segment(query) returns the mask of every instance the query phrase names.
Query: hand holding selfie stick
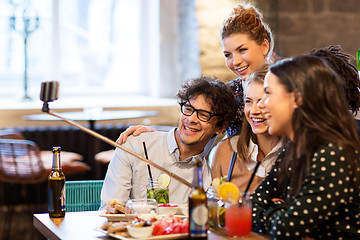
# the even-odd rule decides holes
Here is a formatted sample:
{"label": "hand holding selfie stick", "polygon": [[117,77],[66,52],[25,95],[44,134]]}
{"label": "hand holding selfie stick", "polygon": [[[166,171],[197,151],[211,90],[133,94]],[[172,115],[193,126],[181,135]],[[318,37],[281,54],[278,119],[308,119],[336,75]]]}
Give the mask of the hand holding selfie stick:
{"label": "hand holding selfie stick", "polygon": [[145,162],[150,165],[167,174],[181,183],[191,188],[192,184],[175,174],[160,166],[159,165],[124,147],[110,139],[95,132],[71,120],[62,117],[51,111],[50,111],[48,103],[58,99],[58,91],[59,83],[55,81],[48,82],[42,82],[41,87],[40,99],[44,102],[43,106],[42,111],[47,113],[64,121],[71,125],[76,127],[85,132],[115,147],[117,147],[130,154]]}

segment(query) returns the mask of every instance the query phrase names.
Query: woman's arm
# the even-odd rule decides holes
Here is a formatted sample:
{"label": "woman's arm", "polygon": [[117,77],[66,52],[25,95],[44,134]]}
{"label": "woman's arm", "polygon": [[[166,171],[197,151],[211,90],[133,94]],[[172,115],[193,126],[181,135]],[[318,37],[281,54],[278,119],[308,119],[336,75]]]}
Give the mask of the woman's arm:
{"label": "woman's arm", "polygon": [[120,137],[118,138],[116,142],[119,144],[122,144],[126,142],[128,136],[132,135],[137,136],[141,134],[141,133],[148,132],[153,132],[157,131],[153,128],[149,126],[146,126],[139,125],[135,126],[132,126],[128,127],[125,131],[121,133]]}
{"label": "woman's arm", "polygon": [[212,158],[211,160],[209,157],[209,164],[211,168],[212,179],[213,178],[219,178],[227,174],[223,171],[223,167],[221,166],[227,166],[229,165],[229,161],[231,157],[232,151],[229,139],[222,139],[214,148],[214,153],[211,154]]}

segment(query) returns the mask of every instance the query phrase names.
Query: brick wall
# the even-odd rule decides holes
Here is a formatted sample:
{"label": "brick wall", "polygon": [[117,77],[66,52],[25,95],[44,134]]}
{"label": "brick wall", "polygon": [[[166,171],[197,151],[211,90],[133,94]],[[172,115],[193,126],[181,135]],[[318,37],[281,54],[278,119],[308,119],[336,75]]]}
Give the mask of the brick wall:
{"label": "brick wall", "polygon": [[[275,49],[278,55],[282,57],[287,57],[302,54],[314,48],[319,48],[331,45],[341,45],[344,52],[354,55],[360,47],[360,0],[354,0],[261,0],[254,1],[264,14],[265,18],[272,28],[275,39]],[[225,66],[219,39],[219,28],[223,20],[228,14],[233,6],[240,1],[230,0],[196,0],[197,11],[197,15],[199,23],[200,59],[202,70],[202,74],[209,75],[213,75],[225,81],[233,80],[234,76]]]}

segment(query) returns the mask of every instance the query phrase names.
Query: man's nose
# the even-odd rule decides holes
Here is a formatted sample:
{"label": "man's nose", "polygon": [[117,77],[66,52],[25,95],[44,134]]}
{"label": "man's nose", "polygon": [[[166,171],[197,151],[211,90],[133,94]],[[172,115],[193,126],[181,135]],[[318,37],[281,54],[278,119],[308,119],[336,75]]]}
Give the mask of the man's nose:
{"label": "man's nose", "polygon": [[188,118],[191,123],[192,122],[198,122],[199,120],[197,116],[197,112],[195,110],[190,117],[189,115]]}

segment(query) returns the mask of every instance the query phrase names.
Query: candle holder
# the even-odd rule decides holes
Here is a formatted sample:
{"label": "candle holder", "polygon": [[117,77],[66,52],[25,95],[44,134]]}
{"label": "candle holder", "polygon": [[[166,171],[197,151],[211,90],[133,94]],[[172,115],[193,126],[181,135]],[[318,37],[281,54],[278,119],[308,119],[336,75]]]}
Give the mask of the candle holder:
{"label": "candle holder", "polygon": [[[30,96],[28,94],[28,72],[27,74],[28,66],[28,62],[27,49],[28,39],[29,35],[36,31],[38,29],[39,25],[39,19],[38,12],[34,10],[27,7],[26,7],[22,10],[22,14],[20,16],[16,16],[14,15],[9,17],[10,27],[10,29],[20,33],[23,37],[24,45],[24,76],[23,80],[24,88],[24,95],[22,99],[22,100],[27,101],[28,101],[32,100]],[[19,23],[19,19],[23,21]]]}

